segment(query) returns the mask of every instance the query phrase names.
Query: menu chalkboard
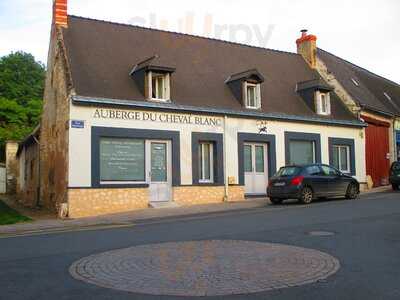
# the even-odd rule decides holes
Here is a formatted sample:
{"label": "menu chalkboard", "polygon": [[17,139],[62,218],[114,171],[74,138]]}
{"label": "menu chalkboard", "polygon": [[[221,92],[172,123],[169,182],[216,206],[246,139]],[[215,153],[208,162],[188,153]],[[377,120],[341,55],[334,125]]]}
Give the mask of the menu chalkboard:
{"label": "menu chalkboard", "polygon": [[143,140],[120,138],[102,138],[100,141],[100,176],[102,181],[145,181],[145,145]]}

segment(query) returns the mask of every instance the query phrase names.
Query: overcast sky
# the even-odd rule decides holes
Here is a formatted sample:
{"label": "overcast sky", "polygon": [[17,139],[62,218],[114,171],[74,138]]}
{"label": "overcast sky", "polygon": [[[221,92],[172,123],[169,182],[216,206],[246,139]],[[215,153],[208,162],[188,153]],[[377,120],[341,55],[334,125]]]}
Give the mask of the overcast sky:
{"label": "overcast sky", "polygon": [[[317,46],[380,75],[400,83],[400,0],[337,0],[333,1],[311,0],[265,0],[248,2],[236,0],[203,0],[199,1],[165,0],[140,1],[124,0],[69,0],[69,14],[139,25],[219,38],[270,48],[292,52],[296,51],[295,41],[300,35],[299,30],[305,28],[318,37]],[[0,56],[20,50],[32,53],[39,60],[46,63],[50,29],[52,0],[0,0]]]}

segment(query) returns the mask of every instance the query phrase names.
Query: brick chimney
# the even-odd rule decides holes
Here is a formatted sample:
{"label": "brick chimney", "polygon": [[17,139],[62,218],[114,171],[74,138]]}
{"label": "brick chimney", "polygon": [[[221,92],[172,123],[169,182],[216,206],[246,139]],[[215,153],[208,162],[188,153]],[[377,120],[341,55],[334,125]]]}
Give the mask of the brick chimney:
{"label": "brick chimney", "polygon": [[68,27],[67,18],[67,0],[53,0],[53,22],[56,26],[67,27]]}
{"label": "brick chimney", "polygon": [[297,53],[302,55],[305,60],[310,66],[313,69],[317,68],[316,67],[316,53],[317,49],[316,44],[317,37],[315,35],[311,35],[307,34],[307,30],[303,29],[302,31],[301,29],[301,36],[300,38],[296,40],[297,48]]}

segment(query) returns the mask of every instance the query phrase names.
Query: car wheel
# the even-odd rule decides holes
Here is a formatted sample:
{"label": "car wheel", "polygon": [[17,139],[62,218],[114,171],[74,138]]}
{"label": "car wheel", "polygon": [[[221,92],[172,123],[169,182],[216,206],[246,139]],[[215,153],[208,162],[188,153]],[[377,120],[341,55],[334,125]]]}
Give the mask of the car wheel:
{"label": "car wheel", "polygon": [[392,184],[393,191],[394,190],[396,191],[399,190],[399,186],[395,184]]}
{"label": "car wheel", "polygon": [[284,199],[274,198],[270,198],[271,203],[275,205],[277,204],[281,204],[283,200]]}
{"label": "car wheel", "polygon": [[352,183],[350,183],[347,189],[345,197],[347,198],[345,199],[356,199],[359,193],[359,190],[356,184]]}
{"label": "car wheel", "polygon": [[302,191],[300,196],[299,201],[304,204],[310,204],[312,202],[313,198],[313,193],[312,189],[308,187],[304,187]]}

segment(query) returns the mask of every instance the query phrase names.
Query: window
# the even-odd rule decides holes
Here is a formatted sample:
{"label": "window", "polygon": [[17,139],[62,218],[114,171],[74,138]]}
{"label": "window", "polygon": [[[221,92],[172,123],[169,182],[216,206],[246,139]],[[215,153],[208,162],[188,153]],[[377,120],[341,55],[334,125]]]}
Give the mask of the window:
{"label": "window", "polygon": [[285,177],[294,176],[298,175],[301,171],[301,168],[297,167],[283,167],[279,169],[279,170],[275,176],[280,177]]}
{"label": "window", "polygon": [[315,143],[314,141],[292,140],[291,140],[289,144],[290,158],[290,164],[298,164],[302,165],[307,164],[311,164],[316,162],[315,151]]}
{"label": "window", "polygon": [[247,82],[245,82],[245,92],[246,96],[245,97],[246,99],[245,104],[246,108],[255,109],[257,109],[261,107],[261,101],[260,84],[256,84]]}
{"label": "window", "polygon": [[116,138],[100,138],[100,181],[123,182],[145,182],[145,144],[144,140],[138,139]]}
{"label": "window", "polygon": [[151,72],[149,72],[149,79],[151,80],[151,84],[149,84],[151,99],[165,101],[170,99],[169,74],[162,74]]}
{"label": "window", "polygon": [[330,99],[330,95],[329,93],[317,92],[316,103],[316,108],[317,114],[324,115],[330,115],[331,111]]}
{"label": "window", "polygon": [[333,166],[339,170],[344,173],[350,173],[350,147],[348,146],[334,145],[333,148]]}
{"label": "window", "polygon": [[199,182],[206,183],[212,183],[214,179],[213,168],[213,143],[205,142],[201,142],[199,145]]}
{"label": "window", "polygon": [[315,166],[310,166],[306,168],[306,171],[308,175],[313,176],[317,176],[321,175],[321,171],[319,167],[320,166],[313,165]]}
{"label": "window", "polygon": [[325,176],[338,176],[339,174],[337,170],[328,166],[321,166],[322,171],[322,175]]}
{"label": "window", "polygon": [[253,171],[252,166],[253,165],[252,158],[252,149],[251,145],[245,145],[244,148],[244,171],[247,172],[251,172]]}
{"label": "window", "polygon": [[392,99],[388,93],[385,92],[383,93],[386,98],[390,101],[392,100]]}
{"label": "window", "polygon": [[358,80],[357,82],[354,78],[351,78],[351,80],[355,86],[359,86]]}

